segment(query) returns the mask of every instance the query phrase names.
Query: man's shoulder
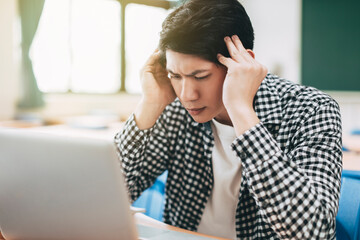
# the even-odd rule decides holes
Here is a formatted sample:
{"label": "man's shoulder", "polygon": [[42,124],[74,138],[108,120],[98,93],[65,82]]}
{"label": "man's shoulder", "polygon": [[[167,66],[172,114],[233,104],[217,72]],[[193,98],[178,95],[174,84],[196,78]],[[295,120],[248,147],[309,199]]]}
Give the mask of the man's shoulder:
{"label": "man's shoulder", "polygon": [[303,107],[307,106],[311,106],[315,107],[324,104],[331,104],[338,105],[334,99],[329,95],[313,87],[301,85],[279,77],[275,75],[268,74],[265,79],[262,85],[264,85],[264,91],[268,91],[277,96],[280,102],[283,107],[292,105],[297,105]]}

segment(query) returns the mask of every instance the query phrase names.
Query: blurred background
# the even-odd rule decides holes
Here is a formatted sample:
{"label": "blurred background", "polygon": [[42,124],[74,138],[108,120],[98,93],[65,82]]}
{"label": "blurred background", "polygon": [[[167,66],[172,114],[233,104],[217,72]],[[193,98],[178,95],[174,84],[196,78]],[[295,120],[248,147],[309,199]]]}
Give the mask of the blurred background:
{"label": "blurred background", "polygon": [[[162,21],[181,1],[142,0],[0,0],[0,121],[3,125],[34,126],[69,123],[75,126],[95,127],[107,127],[107,123],[114,121],[123,121],[131,114],[140,98],[141,89],[139,79],[139,71],[147,58],[156,48]],[[360,14],[360,2],[355,0],[340,1],[330,0],[241,0],[253,23],[255,34],[255,46],[254,51],[258,60],[268,67],[269,71],[294,82],[315,87],[325,91],[339,102],[342,114],[344,134],[360,128]]]}

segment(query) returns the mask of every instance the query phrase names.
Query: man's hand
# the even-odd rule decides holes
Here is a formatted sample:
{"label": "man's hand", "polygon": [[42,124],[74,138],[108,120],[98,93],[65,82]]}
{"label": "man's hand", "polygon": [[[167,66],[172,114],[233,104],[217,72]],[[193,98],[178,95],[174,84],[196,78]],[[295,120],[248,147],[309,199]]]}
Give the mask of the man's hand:
{"label": "man's hand", "polygon": [[144,101],[150,103],[158,105],[162,105],[166,106],[175,100],[176,96],[172,86],[166,70],[161,65],[159,61],[160,53],[157,49],[149,58],[142,69],[140,75]]}
{"label": "man's hand", "polygon": [[240,135],[260,121],[257,116],[253,108],[253,101],[256,93],[260,85],[267,73],[267,68],[254,59],[254,53],[250,50],[246,50],[237,35],[231,37],[233,38],[227,37],[224,39],[231,57],[227,58],[220,54],[218,54],[218,58],[219,62],[226,66],[228,70],[223,87],[223,96],[222,96],[224,105],[227,110],[236,131],[237,135]]}
{"label": "man's hand", "polygon": [[167,105],[174,101],[176,97],[176,95],[172,86],[169,78],[168,78],[166,69],[163,68],[159,62],[160,53],[157,49],[150,57],[141,71],[140,78],[141,76],[141,82],[143,93],[143,97],[140,103],[135,111],[135,119],[137,124],[140,129],[147,129],[153,126],[160,115],[163,111]]}

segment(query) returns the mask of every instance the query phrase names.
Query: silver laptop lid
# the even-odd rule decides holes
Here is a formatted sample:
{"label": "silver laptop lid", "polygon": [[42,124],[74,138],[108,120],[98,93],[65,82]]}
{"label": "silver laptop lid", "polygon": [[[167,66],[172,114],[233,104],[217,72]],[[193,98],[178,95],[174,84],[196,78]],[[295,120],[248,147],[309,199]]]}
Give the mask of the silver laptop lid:
{"label": "silver laptop lid", "polygon": [[117,158],[115,147],[111,141],[68,137],[22,130],[0,130],[0,227],[6,239],[119,239],[136,239],[135,225],[129,210],[129,203],[127,194],[125,190],[123,178]]}

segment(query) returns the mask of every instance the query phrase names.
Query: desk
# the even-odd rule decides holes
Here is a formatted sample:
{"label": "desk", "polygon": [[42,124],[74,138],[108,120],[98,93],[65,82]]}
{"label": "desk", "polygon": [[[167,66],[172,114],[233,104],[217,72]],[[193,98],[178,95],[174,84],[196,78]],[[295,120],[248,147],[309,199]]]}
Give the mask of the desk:
{"label": "desk", "polygon": [[[169,225],[151,218],[141,213],[136,213],[135,216],[135,220],[137,224],[139,224],[156,228],[169,230],[181,232],[190,234],[200,236],[221,240],[225,240],[224,238],[220,238],[207,235],[195,232],[190,231],[176,227]],[[1,235],[1,231],[0,234],[0,239],[6,239]]]}
{"label": "desk", "polygon": [[345,170],[360,171],[360,135],[344,135],[343,138],[343,144],[346,148],[350,150],[350,152],[344,152],[343,155],[343,169]]}
{"label": "desk", "polygon": [[360,135],[344,135],[343,138],[343,146],[350,150],[351,152],[355,152],[360,153]]}
{"label": "desk", "polygon": [[343,155],[343,169],[346,170],[356,171],[360,171],[360,153],[348,152],[344,152]]}

